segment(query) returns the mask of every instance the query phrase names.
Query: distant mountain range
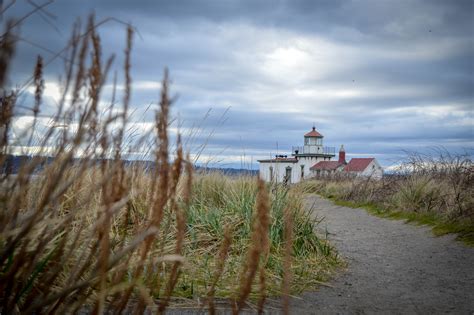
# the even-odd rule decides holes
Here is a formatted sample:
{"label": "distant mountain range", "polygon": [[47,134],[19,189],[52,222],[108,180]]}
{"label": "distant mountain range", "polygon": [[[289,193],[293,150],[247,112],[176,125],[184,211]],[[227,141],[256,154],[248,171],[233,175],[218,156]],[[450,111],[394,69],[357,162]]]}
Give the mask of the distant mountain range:
{"label": "distant mountain range", "polygon": [[259,172],[258,170],[242,169],[230,168],[226,168],[210,167],[195,166],[195,170],[199,173],[204,172],[218,172],[228,176],[256,176],[260,173]]}
{"label": "distant mountain range", "polygon": [[[218,172],[225,175],[230,176],[258,176],[258,170],[242,169],[229,168],[207,167],[195,165],[195,171],[198,173],[211,173]],[[17,174],[22,164],[34,158],[34,156],[20,155],[8,155],[5,161],[1,167],[0,172],[3,173]],[[124,160],[125,166],[130,166],[139,164],[144,166],[148,169],[153,169],[155,164],[153,161]],[[42,161],[35,169],[34,173],[40,172],[44,167],[52,162],[55,159],[51,157],[41,157]],[[81,159],[77,158],[75,160],[79,161]],[[97,159],[97,163],[102,160]]]}

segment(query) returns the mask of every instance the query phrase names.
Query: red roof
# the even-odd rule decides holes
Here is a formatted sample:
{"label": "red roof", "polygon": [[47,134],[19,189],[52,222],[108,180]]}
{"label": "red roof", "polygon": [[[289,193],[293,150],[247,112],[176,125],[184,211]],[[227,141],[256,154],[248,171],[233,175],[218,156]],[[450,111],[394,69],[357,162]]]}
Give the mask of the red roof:
{"label": "red roof", "polygon": [[340,166],[344,164],[337,162],[339,161],[320,161],[311,167],[310,170],[335,170]]}
{"label": "red roof", "polygon": [[352,158],[349,163],[345,166],[344,171],[349,172],[357,172],[364,171],[368,166],[374,159],[375,158]]}
{"label": "red roof", "polygon": [[316,131],[314,126],[311,131],[305,134],[304,137],[323,137],[323,135]]}

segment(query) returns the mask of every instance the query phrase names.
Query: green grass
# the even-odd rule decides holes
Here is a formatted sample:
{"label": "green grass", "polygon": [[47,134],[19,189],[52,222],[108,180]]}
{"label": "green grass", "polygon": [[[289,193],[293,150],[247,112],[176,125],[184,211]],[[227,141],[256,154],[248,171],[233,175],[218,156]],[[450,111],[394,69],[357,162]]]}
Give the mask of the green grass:
{"label": "green grass", "polygon": [[[196,177],[194,184],[194,195],[187,213],[188,221],[188,232],[186,236],[186,246],[184,255],[189,260],[177,285],[175,295],[190,298],[202,296],[207,292],[209,284],[212,280],[213,271],[216,264],[216,254],[226,225],[231,226],[233,237],[231,251],[227,260],[223,276],[216,290],[216,297],[232,297],[239,283],[238,277],[247,249],[251,244],[250,234],[256,195],[256,187],[254,178],[241,178],[233,179],[219,175],[205,175]],[[286,208],[291,210],[294,222],[293,264],[292,268],[293,278],[291,293],[296,294],[313,289],[321,283],[327,281],[342,263],[335,250],[324,237],[315,233],[316,221],[312,218],[302,202],[303,198],[300,193],[280,187],[270,187],[270,209],[271,221],[269,235],[271,246],[266,268],[267,276],[267,288],[270,295],[281,295],[281,280],[283,276],[284,234],[284,224],[283,213]]]}
{"label": "green grass", "polygon": [[424,225],[432,227],[432,231],[435,236],[440,236],[453,233],[458,234],[456,240],[460,241],[469,246],[474,248],[474,225],[463,222],[447,222],[442,218],[434,213],[421,213],[384,209],[374,203],[366,202],[359,202],[343,200],[339,199],[333,195],[321,195],[338,205],[353,208],[363,208],[369,213],[378,217],[396,220],[404,220],[408,223],[419,225]]}

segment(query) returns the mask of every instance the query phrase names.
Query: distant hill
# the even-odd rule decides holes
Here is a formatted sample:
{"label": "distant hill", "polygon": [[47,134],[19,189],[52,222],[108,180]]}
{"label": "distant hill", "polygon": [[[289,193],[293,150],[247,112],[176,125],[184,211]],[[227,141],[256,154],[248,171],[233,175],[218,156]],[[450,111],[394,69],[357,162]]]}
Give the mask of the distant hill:
{"label": "distant hill", "polygon": [[[258,170],[241,169],[229,168],[207,167],[196,165],[195,169],[197,173],[210,173],[217,172],[229,176],[258,176]],[[33,159],[35,156],[19,155],[8,155],[5,161],[1,167],[0,172],[3,174],[8,173],[13,174],[17,174],[22,164]],[[148,161],[125,160],[125,165],[134,165],[141,164],[148,169],[154,169],[154,161]],[[41,171],[44,167],[46,165],[52,162],[54,158],[50,157],[41,157],[42,161],[36,168],[34,172],[36,173]],[[97,163],[101,161],[98,158]],[[80,160],[78,157],[76,160]]]}
{"label": "distant hill", "polygon": [[213,172],[218,172],[228,176],[257,176],[259,172],[258,170],[242,169],[231,168],[205,167],[199,166],[195,166],[196,172],[201,173],[208,172],[212,173]]}

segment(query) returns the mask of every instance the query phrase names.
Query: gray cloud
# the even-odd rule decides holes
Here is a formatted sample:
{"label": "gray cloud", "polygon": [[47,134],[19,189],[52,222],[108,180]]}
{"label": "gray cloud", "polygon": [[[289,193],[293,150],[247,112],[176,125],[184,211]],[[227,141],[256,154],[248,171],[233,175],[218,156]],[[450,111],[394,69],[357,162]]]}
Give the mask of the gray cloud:
{"label": "gray cloud", "polygon": [[[98,19],[110,17],[133,23],[140,33],[135,38],[133,55],[134,107],[141,110],[159,97],[158,84],[165,66],[170,67],[174,92],[180,95],[172,113],[179,116],[186,129],[199,123],[207,132],[216,129],[206,152],[221,156],[237,167],[242,151],[255,160],[276,152],[276,142],[280,151],[302,144],[302,136],[314,123],[325,136],[326,144],[337,147],[344,142],[350,154],[372,154],[387,166],[407,147],[421,150],[440,145],[457,152],[473,148],[474,61],[474,3],[469,1],[281,1],[58,1],[47,8],[57,17],[52,28],[40,15],[31,16],[22,27],[22,38],[56,52],[66,43],[75,16],[84,16],[94,9]],[[125,34],[124,25],[111,21],[100,28],[105,54],[116,54],[116,70],[121,68]],[[21,41],[12,74],[12,83],[21,82],[31,73],[37,53],[50,57],[50,52]],[[47,80],[53,82],[61,70],[62,63],[58,60],[47,67]],[[26,3],[19,3],[7,14],[20,16],[30,9]],[[204,142],[207,136],[205,132],[196,137],[196,143]],[[213,108],[212,115],[204,121],[200,121],[209,108]],[[219,116],[229,107],[224,124]],[[151,121],[152,114],[144,116],[146,121]]]}

